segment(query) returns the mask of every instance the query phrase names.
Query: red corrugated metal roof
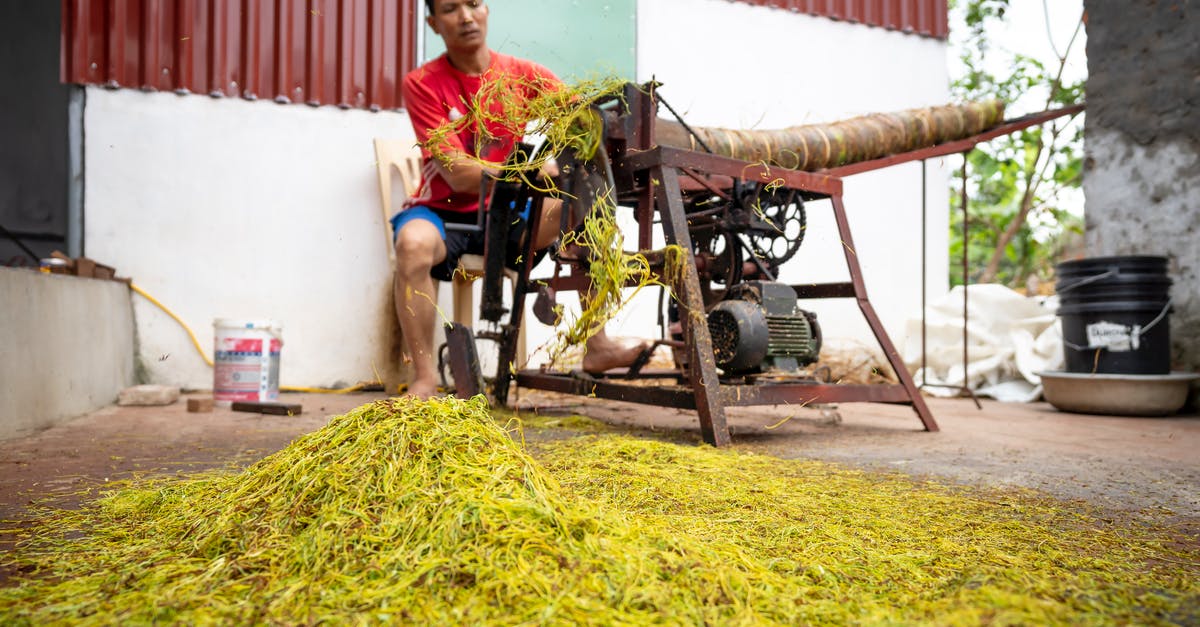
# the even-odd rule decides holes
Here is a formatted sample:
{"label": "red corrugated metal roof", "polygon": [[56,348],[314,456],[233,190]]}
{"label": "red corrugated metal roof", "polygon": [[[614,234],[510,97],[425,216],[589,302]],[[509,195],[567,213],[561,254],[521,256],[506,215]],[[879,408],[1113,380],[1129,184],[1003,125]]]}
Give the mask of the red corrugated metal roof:
{"label": "red corrugated metal roof", "polygon": [[[373,109],[392,109],[401,107],[400,81],[415,63],[416,0],[62,0],[61,79],[66,82],[197,93]],[[939,38],[947,37],[947,0],[736,0]]]}
{"label": "red corrugated metal roof", "polygon": [[948,37],[948,15],[947,0],[732,0],[739,2],[772,7],[853,22],[942,39]]}
{"label": "red corrugated metal roof", "polygon": [[392,109],[401,107],[400,83],[405,73],[414,67],[415,8],[417,0],[62,0],[61,78],[64,82],[133,87],[150,90],[175,91],[374,109]]}

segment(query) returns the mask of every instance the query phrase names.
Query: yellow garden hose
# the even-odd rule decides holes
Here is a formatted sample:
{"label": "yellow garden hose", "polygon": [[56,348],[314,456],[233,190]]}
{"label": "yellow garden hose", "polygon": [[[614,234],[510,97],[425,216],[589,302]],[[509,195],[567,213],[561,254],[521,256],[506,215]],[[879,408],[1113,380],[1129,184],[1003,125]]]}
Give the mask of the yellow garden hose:
{"label": "yellow garden hose", "polygon": [[159,308],[181,325],[188,334],[194,346],[206,364],[210,367],[214,367],[214,362],[203,350],[195,334],[185,322],[180,317],[151,295],[135,284],[130,282],[130,288],[137,293]]}
{"label": "yellow garden hose", "polygon": [[[210,367],[214,366],[213,360],[205,353],[192,329],[176,314],[158,300],[137,285],[130,282],[129,285],[132,290],[159,308],[177,322],[187,333],[197,351],[205,363]],[[364,390],[367,386],[383,385],[378,382],[365,382],[344,388],[336,389],[289,386],[281,386],[279,390],[289,392],[340,394],[345,394]]]}

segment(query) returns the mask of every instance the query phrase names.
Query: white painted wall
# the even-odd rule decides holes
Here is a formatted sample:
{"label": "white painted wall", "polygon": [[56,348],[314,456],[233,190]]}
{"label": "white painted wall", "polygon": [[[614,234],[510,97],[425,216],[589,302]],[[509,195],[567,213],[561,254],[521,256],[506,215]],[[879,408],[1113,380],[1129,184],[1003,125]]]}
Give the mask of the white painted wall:
{"label": "white painted wall", "polygon": [[[942,41],[728,0],[641,0],[638,5],[638,81],[662,81],[661,95],[690,123],[706,126],[768,129],[946,103],[950,101],[946,43]],[[846,178],[844,196],[857,255],[863,271],[871,301],[896,345],[903,343],[906,319],[921,314],[921,165],[909,164]],[[848,282],[843,246],[827,201],[808,205],[808,229],[802,249],[783,269],[780,279],[790,283]],[[944,159],[927,163],[927,262],[928,298],[932,301],[948,291],[948,170]],[[829,346],[847,340],[877,345],[853,299],[805,301],[802,306],[817,312]],[[608,328],[613,335],[657,337],[657,292],[652,290],[639,297]],[[535,323],[530,326],[531,348],[549,340],[551,331]],[[627,236],[633,241],[632,220],[625,220]]]}
{"label": "white painted wall", "polygon": [[[192,327],[211,356],[214,318],[272,318],[283,322],[282,385],[329,386],[373,379],[376,371],[394,381],[394,317],[391,298],[391,275],[377,184],[373,137],[411,138],[413,134],[407,115],[276,104],[271,102],[88,88],[85,116],[85,254],[115,268],[172,309]],[[140,357],[152,381],[210,389],[213,377],[178,324],[139,296],[134,298]]]}
{"label": "white painted wall", "polygon": [[[946,44],[942,41],[728,0],[642,0],[638,6],[638,80],[656,78],[664,84],[661,93],[691,124],[738,128],[776,128],[949,102]],[[905,319],[920,312],[921,166],[910,164],[846,179],[845,202],[871,300],[896,344],[902,340]],[[783,280],[793,283],[848,280],[842,246],[827,202],[808,206],[809,228],[798,256],[784,266]],[[928,278],[930,299],[948,291],[948,173],[943,163],[928,163]],[[806,302],[805,306],[817,311],[827,338],[850,338],[875,343],[852,300]],[[618,333],[642,334],[653,325],[650,302],[610,328]]]}

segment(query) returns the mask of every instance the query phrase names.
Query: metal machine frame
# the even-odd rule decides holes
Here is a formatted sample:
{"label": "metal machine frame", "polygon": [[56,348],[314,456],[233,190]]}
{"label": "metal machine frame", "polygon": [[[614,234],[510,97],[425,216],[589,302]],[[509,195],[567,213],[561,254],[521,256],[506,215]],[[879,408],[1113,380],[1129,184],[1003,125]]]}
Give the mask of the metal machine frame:
{"label": "metal machine frame", "polygon": [[[529,388],[697,411],[704,441],[718,447],[731,442],[724,408],[736,406],[854,402],[879,402],[911,405],[925,431],[937,431],[939,427],[870,302],[864,282],[842,196],[843,176],[910,161],[967,151],[979,142],[1072,112],[1065,109],[1018,120],[967,140],[816,173],[779,168],[695,151],[654,145],[657,103],[653,84],[645,87],[627,86],[618,108],[605,112],[605,169],[615,185],[618,203],[635,206],[639,250],[649,251],[655,213],[660,219],[666,242],[684,249],[682,273],[670,288],[679,303],[688,368],[652,373],[631,368],[639,379],[658,379],[655,385],[637,384],[610,377],[511,369],[526,298],[540,283],[558,291],[583,289],[589,284],[586,275],[572,273],[534,281],[530,276],[535,260],[534,250],[525,250],[513,290],[511,317],[494,332],[480,334],[499,343],[499,365],[491,392],[499,403],[506,404],[510,383]],[[812,381],[723,383],[716,367],[684,200],[685,190],[728,188],[733,181],[768,183],[802,192],[804,200],[830,200],[850,277],[849,282],[791,286],[799,299],[854,298],[900,384],[835,384]],[[489,223],[507,225],[511,217],[505,210],[532,200],[531,224],[539,225],[543,195],[522,185],[508,190],[502,201],[489,203]],[[497,320],[500,313],[500,264],[489,261],[481,307],[485,319]],[[457,394],[468,396],[484,392],[477,378],[468,378]],[[497,235],[489,238],[488,260],[499,261],[503,256],[491,242],[504,240]],[[464,363],[467,351],[451,349],[451,365]],[[657,272],[662,272],[663,255],[649,254]],[[569,260],[557,259],[558,267],[577,267]]]}

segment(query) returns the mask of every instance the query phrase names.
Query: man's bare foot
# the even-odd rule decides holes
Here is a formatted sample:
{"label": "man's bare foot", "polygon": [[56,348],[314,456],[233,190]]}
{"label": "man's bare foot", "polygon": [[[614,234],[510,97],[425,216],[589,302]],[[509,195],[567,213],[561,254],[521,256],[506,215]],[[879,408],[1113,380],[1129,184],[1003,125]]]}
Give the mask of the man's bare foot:
{"label": "man's bare foot", "polygon": [[437,396],[437,387],[435,382],[431,381],[415,381],[410,384],[403,395],[408,397],[412,397],[418,400],[425,400]]}
{"label": "man's bare foot", "polygon": [[582,369],[586,372],[596,374],[615,368],[630,366],[642,352],[651,346],[652,342],[641,342],[631,346],[627,346],[606,337],[597,336],[588,341],[585,354],[582,363]]}

